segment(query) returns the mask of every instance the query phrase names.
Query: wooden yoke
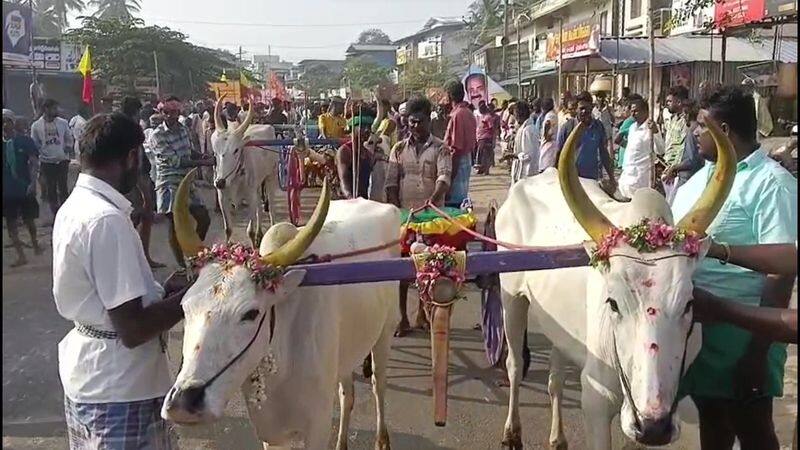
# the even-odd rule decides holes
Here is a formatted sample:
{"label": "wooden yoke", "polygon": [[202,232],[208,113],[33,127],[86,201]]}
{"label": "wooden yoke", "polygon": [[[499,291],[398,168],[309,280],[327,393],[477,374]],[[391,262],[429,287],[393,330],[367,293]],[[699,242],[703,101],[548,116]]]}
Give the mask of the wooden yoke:
{"label": "wooden yoke", "polygon": [[462,251],[453,253],[454,266],[433,275],[431,269],[428,265],[430,253],[424,252],[413,255],[413,261],[418,273],[417,283],[423,305],[430,321],[432,370],[433,382],[434,422],[436,426],[445,426],[447,415],[448,370],[449,362],[450,321],[454,303],[459,297],[459,290],[463,282],[466,271],[466,253]]}

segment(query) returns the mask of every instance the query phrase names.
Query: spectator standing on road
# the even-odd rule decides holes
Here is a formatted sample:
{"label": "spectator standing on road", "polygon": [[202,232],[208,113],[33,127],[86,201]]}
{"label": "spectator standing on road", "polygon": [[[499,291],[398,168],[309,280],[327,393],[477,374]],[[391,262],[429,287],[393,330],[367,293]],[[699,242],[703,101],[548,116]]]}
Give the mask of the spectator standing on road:
{"label": "spectator standing on road", "polygon": [[36,255],[42,254],[43,250],[39,245],[35,220],[39,213],[39,205],[36,198],[36,181],[39,169],[38,151],[32,139],[24,135],[17,135],[14,124],[15,118],[13,112],[4,109],[2,118],[3,122],[3,214],[10,239],[17,254],[17,260],[10,265],[16,268],[27,263],[19,233],[19,223],[20,219],[27,229],[31,239],[31,245]]}
{"label": "spectator standing on road", "polygon": [[478,123],[476,133],[477,144],[475,166],[478,175],[488,175],[490,168],[494,166],[494,150],[496,137],[499,133],[499,123],[497,119],[497,115],[493,112],[491,105],[481,101],[479,108],[480,115],[478,119]]}
{"label": "spectator standing on road", "polygon": [[[140,169],[139,180],[136,187],[126,197],[131,203],[133,208],[131,219],[139,234],[146,258],[151,268],[163,268],[164,265],[153,260],[150,254],[150,239],[152,227],[154,220],[154,210],[155,194],[153,185],[150,178],[151,170],[150,160],[145,153],[143,145],[139,149],[139,165]],[[135,97],[125,97],[122,102],[122,113],[133,121],[140,125],[141,101]]]}
{"label": "spectator standing on road", "polygon": [[687,121],[687,132],[684,144],[684,149],[679,163],[666,169],[662,177],[662,181],[674,184],[673,194],[666,199],[671,205],[678,188],[684,184],[698,171],[703,167],[704,162],[699,153],[699,144],[695,132],[698,125],[697,121],[698,109],[697,105],[691,101],[684,102],[684,109]]}
{"label": "spectator standing on road", "polygon": [[346,121],[343,114],[344,108],[343,101],[339,98],[335,98],[331,101],[328,112],[320,115],[318,119],[318,125],[321,139],[342,139],[345,135]]}
{"label": "spectator standing on road", "polygon": [[88,106],[82,102],[78,108],[76,115],[71,118],[68,123],[70,129],[73,137],[75,158],[79,160],[80,151],[79,146],[79,142],[85,125],[87,121],[91,116]]}
{"label": "spectator standing on road", "polygon": [[[688,99],[689,92],[687,88],[680,85],[670,87],[666,100],[666,107],[669,117],[664,120],[665,139],[664,162],[667,168],[677,165],[680,161],[684,150],[685,140],[688,133],[687,120],[683,105]],[[665,193],[667,198],[674,196],[674,191],[676,187],[674,182],[664,184]]]}
{"label": "spectator standing on road", "polygon": [[[716,147],[705,125],[706,114],[718,122],[733,144],[738,162],[732,188],[722,208],[723,220],[715,220],[707,230],[709,236],[733,246],[763,244],[780,244],[795,243],[797,239],[797,181],[776,162],[770,159],[758,143],[755,110],[752,98],[739,87],[727,86],[711,92],[702,102],[696,130],[700,154],[708,163],[679,189],[672,206],[675,222],[681,220],[697,201],[712,175],[717,156]],[[735,437],[739,439],[742,449],[778,450],[772,415],[773,398],[782,395],[786,346],[768,343],[737,327],[723,324],[708,324],[703,327],[703,344],[700,352],[681,382],[681,393],[691,396],[699,412],[701,447],[706,448],[731,448]],[[693,276],[694,286],[721,298],[732,299],[748,305],[784,308],[788,306],[795,278],[791,275],[763,275],[732,264],[706,259],[699,264]]]}
{"label": "spectator standing on road", "polygon": [[[191,145],[188,132],[185,127],[178,122],[181,109],[181,100],[173,96],[165,100],[162,110],[164,121],[152,134],[152,149],[155,156],[157,168],[157,178],[155,186],[157,212],[166,216],[170,222],[169,231],[170,246],[177,261],[182,268],[185,264],[183,255],[178,244],[174,229],[172,211],[172,203],[179,184],[192,167],[212,166],[215,160],[208,158],[195,158],[191,150]],[[190,212],[196,221],[198,235],[204,239],[210,225],[210,218],[207,210],[193,192],[190,196]]]}
{"label": "spectator standing on road", "polygon": [[516,129],[514,148],[518,158],[514,162],[514,174],[512,182],[517,181],[523,178],[536,175],[539,171],[539,137],[536,130],[536,117],[531,113],[529,105],[524,101],[519,101],[515,103],[515,111],[517,123],[522,124]]}
{"label": "spectator standing on road", "polygon": [[454,80],[447,83],[444,88],[451,111],[450,117],[445,134],[444,144],[452,151],[452,180],[449,186],[450,190],[445,200],[448,206],[460,207],[461,203],[468,197],[471,171],[472,171],[472,153],[476,147],[476,139],[477,121],[469,107],[469,103],[464,101],[465,94],[464,85],[460,81]]}
{"label": "spectator standing on road", "polygon": [[[432,106],[427,99],[420,97],[408,100],[408,120],[410,133],[409,137],[395,145],[390,154],[386,172],[385,185],[387,202],[406,209],[421,208],[428,200],[438,206],[442,206],[451,181],[452,160],[450,151],[444,143],[430,133],[430,116]],[[406,305],[408,286],[408,281],[401,281],[399,305],[401,319],[394,336],[403,337],[410,331]],[[415,321],[415,328],[423,327],[426,321],[423,308],[420,303]]]}
{"label": "spectator standing on road", "polygon": [[558,126],[558,118],[556,113],[553,99],[548,97],[542,100],[542,115],[539,121],[540,140],[538,172],[542,172],[548,168],[556,166],[558,149],[556,141]]}
{"label": "spectator standing on road", "polygon": [[603,125],[597,120],[592,117],[593,103],[591,94],[585,91],[578,94],[575,98],[577,105],[576,117],[568,119],[560,129],[557,142],[560,153],[569,135],[579,123],[583,123],[585,130],[578,145],[578,155],[576,163],[579,177],[591,179],[599,181],[601,179],[600,166],[604,168],[609,178],[610,184],[609,188],[612,192],[616,189],[616,184],[613,167],[606,143],[608,138],[605,133]]}
{"label": "spectator standing on road", "polygon": [[82,171],[73,191],[57,215],[53,230],[53,295],[59,315],[76,324],[58,344],[59,375],[63,388],[69,449],[171,449],[177,446],[167,423],[160,417],[160,410],[171,382],[162,334],[183,318],[180,302],[187,285],[185,278],[169,277],[163,288],[156,282],[146,259],[138,236],[130,220],[131,205],[125,197],[136,185],[139,178],[140,149],[144,136],[138,123],[121,114],[99,114],[87,123],[81,142]]}
{"label": "spectator standing on road", "polygon": [[664,145],[663,139],[659,133],[657,125],[649,117],[649,103],[640,96],[630,96],[631,115],[634,121],[629,130],[626,149],[622,167],[622,171],[619,177],[619,190],[623,197],[630,199],[636,191],[642,188],[651,187],[651,181],[653,161],[654,156],[651,151],[651,142],[656,153],[663,149]]}
{"label": "spectator standing on road", "polygon": [[68,195],[68,178],[69,162],[74,150],[73,138],[67,121],[59,116],[58,103],[52,99],[48,99],[43,102],[43,115],[31,125],[31,137],[39,150],[39,158],[41,166],[41,175],[44,180],[46,198],[54,217]]}

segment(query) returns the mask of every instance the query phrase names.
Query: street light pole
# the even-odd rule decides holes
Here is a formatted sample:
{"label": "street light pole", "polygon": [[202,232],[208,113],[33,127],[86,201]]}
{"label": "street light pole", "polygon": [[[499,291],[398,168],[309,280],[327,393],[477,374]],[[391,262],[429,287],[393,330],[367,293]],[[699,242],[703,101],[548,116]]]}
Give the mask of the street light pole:
{"label": "street light pole", "polygon": [[531,18],[525,13],[520,13],[515,19],[516,36],[517,44],[517,97],[522,98],[521,71],[521,47],[520,32],[519,23],[520,19],[524,17],[528,20]]}

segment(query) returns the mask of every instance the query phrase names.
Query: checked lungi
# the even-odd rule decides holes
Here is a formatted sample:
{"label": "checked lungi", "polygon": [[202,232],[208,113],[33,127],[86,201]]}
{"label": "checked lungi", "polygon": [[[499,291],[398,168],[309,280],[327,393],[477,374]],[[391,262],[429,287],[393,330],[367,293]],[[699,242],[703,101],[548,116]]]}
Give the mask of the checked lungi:
{"label": "checked lungi", "polygon": [[159,416],[164,397],[133,402],[115,403],[76,403],[65,397],[65,411],[68,434],[69,448],[73,450],[164,450],[177,449],[176,439],[168,424]]}

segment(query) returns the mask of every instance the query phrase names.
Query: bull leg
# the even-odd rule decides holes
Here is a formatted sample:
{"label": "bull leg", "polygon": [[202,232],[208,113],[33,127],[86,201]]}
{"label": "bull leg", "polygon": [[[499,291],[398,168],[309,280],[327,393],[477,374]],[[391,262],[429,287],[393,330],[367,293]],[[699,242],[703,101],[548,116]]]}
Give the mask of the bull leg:
{"label": "bull leg", "polygon": [[308,425],[305,429],[305,449],[324,449],[328,448],[330,437],[333,404],[334,385],[330,385],[329,395],[326,393],[319,392],[317,397],[321,400],[308,406],[313,417],[309,417]]}
{"label": "bull leg", "polygon": [[232,234],[233,210],[231,203],[226,198],[222,191],[217,191],[218,202],[221,209],[223,225],[225,231],[226,237],[226,241],[230,240]]}
{"label": "bull leg", "polygon": [[259,204],[258,200],[260,196],[260,192],[257,190],[249,192],[249,203],[254,206],[250,206],[250,220],[247,229],[248,236],[253,244],[254,248],[259,248],[262,233],[260,219],[261,221],[261,213],[260,209],[257,205]]}
{"label": "bull leg", "polygon": [[391,341],[393,334],[393,323],[387,321],[382,332],[381,336],[372,349],[372,377],[373,393],[375,398],[377,423],[376,432],[375,450],[390,450],[390,445],[389,436],[385,421],[385,406],[386,376],[388,360],[391,347]]}
{"label": "bull leg", "polygon": [[549,442],[551,448],[561,450],[567,449],[567,442],[564,433],[562,423],[562,401],[564,377],[563,372],[563,357],[557,348],[553,347],[550,356],[550,363],[548,385],[548,392],[550,396],[552,412],[552,418]]}
{"label": "bull leg", "polygon": [[593,450],[611,450],[612,446],[611,423],[617,409],[607,397],[598,392],[595,386],[599,383],[591,378],[585,368],[581,376],[581,405],[584,417],[588,447]]}
{"label": "bull leg", "polygon": [[269,209],[267,212],[269,220],[269,225],[271,226],[275,224],[274,214],[273,211],[275,208],[275,192],[277,188],[277,182],[269,181],[265,182],[266,188],[265,197],[266,195],[266,200],[269,205]]}
{"label": "bull leg", "polygon": [[519,390],[523,374],[523,350],[527,321],[527,314],[529,303],[526,298],[502,291],[503,314],[505,334],[508,347],[508,352],[506,364],[510,387],[509,392],[509,406],[508,415],[504,429],[502,444],[513,450],[522,449],[521,425],[519,411]]}
{"label": "bull leg", "polygon": [[336,450],[347,450],[348,446],[347,438],[351,414],[354,402],[354,395],[353,378],[352,373],[348,373],[341,378],[339,382],[340,417],[339,427]]}

